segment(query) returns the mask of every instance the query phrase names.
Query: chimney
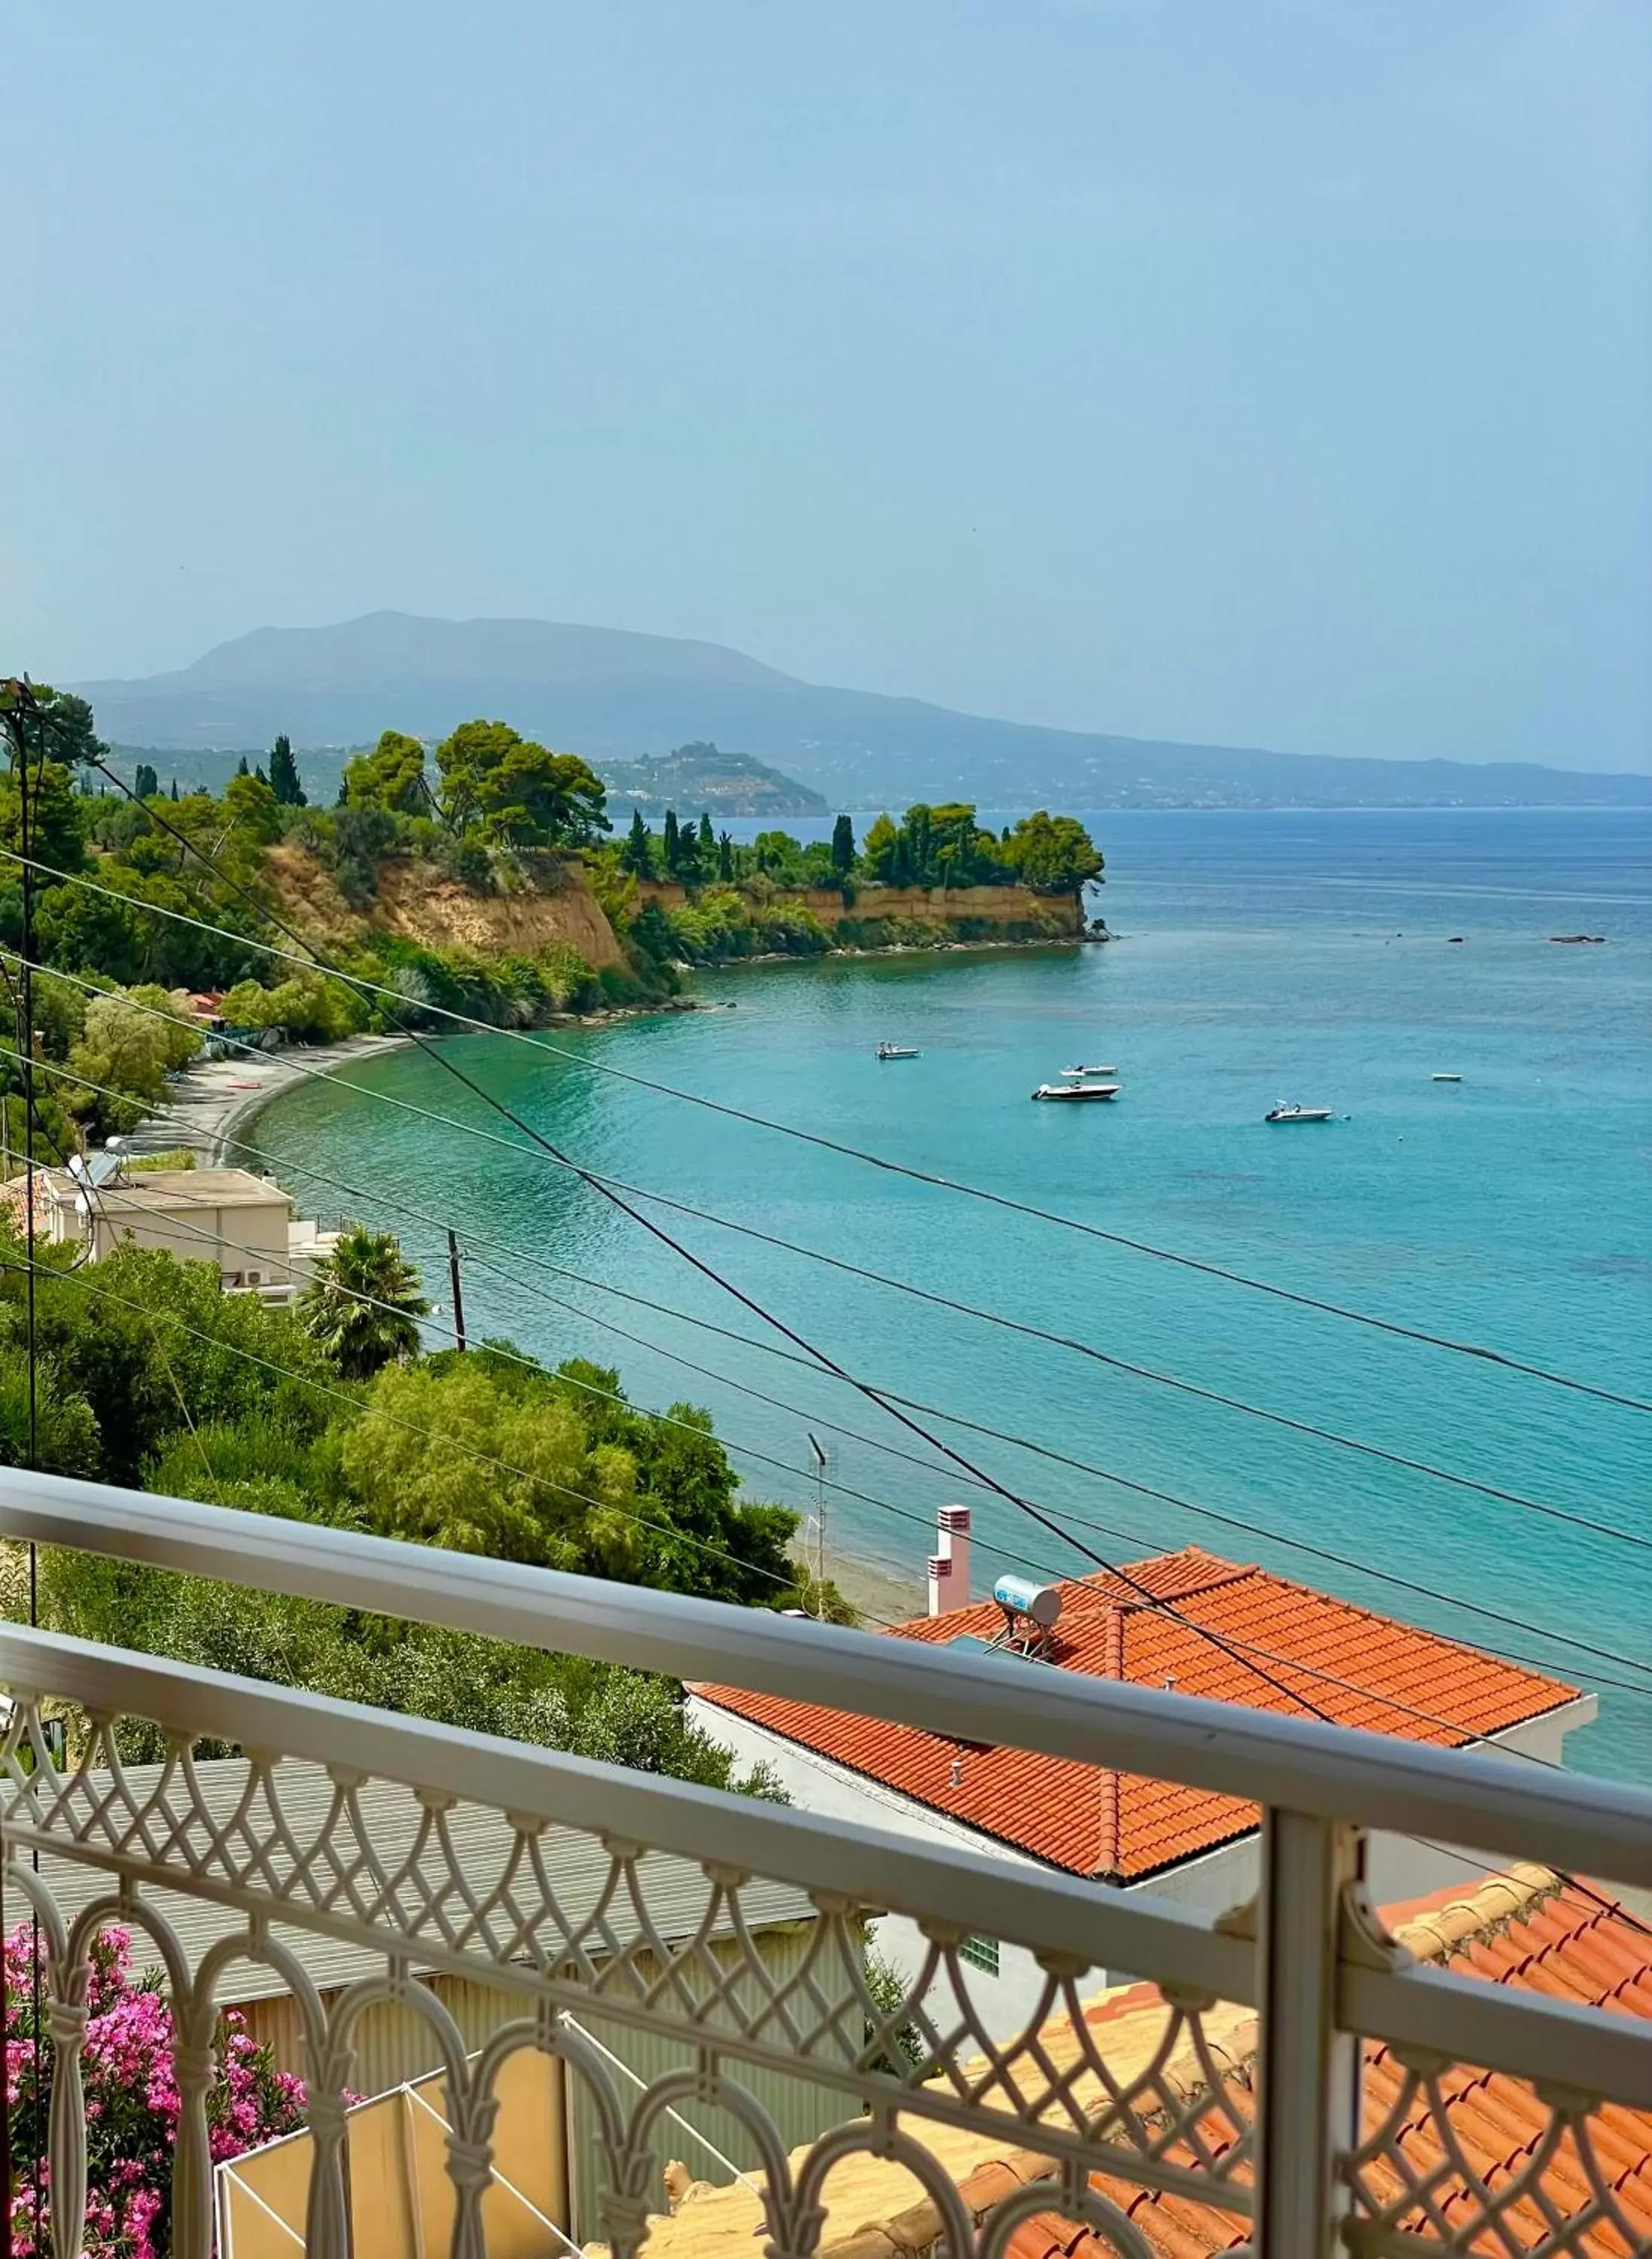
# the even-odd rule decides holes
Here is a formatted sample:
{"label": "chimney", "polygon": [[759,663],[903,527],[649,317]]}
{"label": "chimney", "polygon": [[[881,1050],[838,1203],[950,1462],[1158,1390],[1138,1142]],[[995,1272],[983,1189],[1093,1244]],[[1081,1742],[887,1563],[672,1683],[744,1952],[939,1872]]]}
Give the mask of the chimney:
{"label": "chimney", "polygon": [[952,1604],[951,1595],[951,1582],[953,1573],[953,1562],[946,1555],[934,1555],[928,1558],[929,1600],[928,1613],[932,1618],[945,1614]]}
{"label": "chimney", "polygon": [[971,1508],[959,1505],[941,1506],[937,1513],[939,1554],[951,1563],[950,1606],[963,1607],[971,1601]]}

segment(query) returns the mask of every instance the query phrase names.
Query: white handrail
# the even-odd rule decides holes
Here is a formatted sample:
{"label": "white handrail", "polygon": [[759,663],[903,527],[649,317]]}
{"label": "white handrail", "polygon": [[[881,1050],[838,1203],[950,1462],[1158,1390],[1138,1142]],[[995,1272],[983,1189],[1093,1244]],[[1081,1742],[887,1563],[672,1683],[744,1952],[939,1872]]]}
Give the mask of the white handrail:
{"label": "white handrail", "polygon": [[[1215,1918],[1164,1899],[1137,1900],[1086,1880],[743,1797],[448,1726],[9,1625],[0,1625],[0,1678],[15,1685],[71,1699],[93,1715],[144,1717],[191,1736],[210,1719],[215,1738],[408,1784],[606,1837],[619,1837],[700,1863],[712,1843],[723,1863],[808,1890],[838,1890],[859,1902],[957,1922],[961,1928],[1125,1968],[1143,1967],[1238,2002],[1254,1999],[1254,1955],[1247,1940],[1222,1934]],[[13,1799],[8,1834],[93,1864],[109,1855],[108,1830],[82,1849],[66,1828],[31,1825],[25,1806]],[[175,1885],[177,1864],[137,1839],[121,1849],[122,1870],[160,1886]],[[298,1908],[294,1918],[330,1935],[366,1942],[372,1930]],[[465,1973],[472,1963],[425,1940],[418,1958]],[[210,1895],[210,1874],[189,1878]]]}
{"label": "white handrail", "polygon": [[352,1532],[11,1468],[0,1471],[0,1536],[62,1544],[247,1586],[360,1607],[562,1652],[799,1698],[964,1738],[1110,1765],[1326,1819],[1429,1836],[1652,1888],[1652,1792],[1626,1785],[1062,1671],[957,1657],[929,1645]]}

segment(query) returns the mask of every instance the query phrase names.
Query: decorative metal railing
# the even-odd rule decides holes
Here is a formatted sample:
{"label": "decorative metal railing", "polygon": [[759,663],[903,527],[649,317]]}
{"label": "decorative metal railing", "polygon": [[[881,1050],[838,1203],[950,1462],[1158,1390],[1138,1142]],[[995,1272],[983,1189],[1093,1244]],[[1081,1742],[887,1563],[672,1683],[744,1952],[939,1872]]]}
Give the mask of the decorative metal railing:
{"label": "decorative metal railing", "polygon": [[[207,2097],[227,1971],[248,1957],[281,1974],[305,2023],[311,2158],[305,2242],[322,2259],[343,2259],[352,2240],[343,2158],[353,2029],[376,2000],[400,2000],[428,2020],[433,2060],[446,2063],[455,2253],[480,2259],[500,2066],[519,2048],[555,2055],[595,2108],[606,2170],[597,2210],[616,2259],[631,2259],[659,2212],[666,2113],[716,2110],[743,2126],[759,2160],[772,2259],[803,2259],[819,2247],[834,2169],[859,2152],[901,2163],[934,2206],[940,2248],[997,2259],[1032,2215],[1057,2213],[1133,2259],[1154,2248],[1120,2191],[1193,2203],[1271,2258],[1449,2248],[1586,2255],[1637,2248],[1597,2125],[1608,2104],[1652,2111],[1652,2026],[1410,1963],[1371,1918],[1358,1882],[1363,1829],[1392,1828],[1641,1887],[1652,1885],[1652,1796],[1502,1757],[1458,1755],[1058,1672],[979,1667],[929,1647],[8,1469],[0,1474],[0,1532],[667,1672],[822,1700],[858,1713],[1252,1797],[1264,1811],[1263,1883],[1255,1903],[1220,1920],[1049,1872],[11,1625],[0,1629],[0,1678],[13,1694],[0,1766],[6,1921],[32,1907],[42,1928],[54,2069],[49,2131],[50,2232],[59,2259],[78,2259],[87,2196],[81,2070],[92,1939],[117,1921],[149,1941],[173,1996],[181,2107],[171,2233],[180,2259],[203,2259],[214,2240]],[[1443,2072],[1461,2062],[1529,2083],[1551,2131],[1500,2178],[1479,2176],[1455,2141]],[[1146,2060],[1121,2066],[1080,2005],[1097,1969],[1129,1969],[1161,1987],[1169,2014]],[[993,2033],[961,1946],[982,1933],[1031,1949],[1044,1990],[1019,2034]],[[826,2132],[793,2156],[750,2087],[754,2070],[809,2080],[842,2102]],[[691,2065],[634,2091],[580,2026],[588,2019],[687,2043]],[[473,2059],[425,1974],[485,1978],[521,2007]],[[958,2191],[956,2135],[1000,2137],[1032,2177],[977,2217]],[[910,1916],[929,1942],[898,2003],[867,1981],[865,1921],[885,1911]],[[1358,2115],[1360,2042],[1384,2041],[1407,2073],[1399,2106],[1374,2133]],[[308,1935],[367,1952],[374,1970],[324,1997],[293,1942]],[[777,1970],[758,1940],[780,1890],[811,1922],[808,1951]],[[1211,2028],[1235,2003],[1256,2011],[1256,2070],[1237,2083]],[[211,1942],[190,1953],[185,1913],[212,1910]],[[1438,2151],[1452,2161],[1454,2202],[1438,2201]]]}

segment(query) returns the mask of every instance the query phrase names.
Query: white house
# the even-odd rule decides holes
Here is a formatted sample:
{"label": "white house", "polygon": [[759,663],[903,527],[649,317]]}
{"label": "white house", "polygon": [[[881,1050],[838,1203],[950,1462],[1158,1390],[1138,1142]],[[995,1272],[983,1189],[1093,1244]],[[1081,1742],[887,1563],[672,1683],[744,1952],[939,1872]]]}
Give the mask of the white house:
{"label": "white house", "polygon": [[146,1169],[102,1153],[66,1171],[37,1172],[37,1225],[53,1243],[84,1242],[89,1261],[103,1260],[124,1244],[161,1250],[180,1259],[216,1262],[225,1292],[254,1293],[268,1304],[290,1304],[338,1237],[294,1215],[294,1199],[277,1183],[240,1168]]}
{"label": "white house", "polygon": [[[969,1602],[969,1509],[941,1508],[940,1550],[930,1562],[930,1614],[894,1628],[889,1635],[968,1647],[992,1670],[1059,1669],[1289,1713],[1447,1746],[1483,1745],[1558,1764],[1567,1733],[1595,1717],[1597,1699],[1542,1674],[1197,1547],[1130,1564],[1128,1578],[1107,1573],[1047,1586],[1002,1578],[995,1590],[1012,1598]],[[1144,1892],[1220,1913],[1250,1898],[1258,1878],[1258,1814],[1250,1802],[1094,1766],[979,1745],[787,1699],[703,1684],[690,1690],[690,1717],[746,1764],[765,1762],[800,1809],[1090,1878],[1107,1889]],[[1047,1981],[1029,1951],[983,1935],[959,1949],[972,1968],[971,1997],[998,2034],[1022,2030]],[[1406,1900],[1481,1874],[1480,1863],[1435,1843],[1378,1833],[1371,1840],[1368,1885],[1379,1901]],[[887,1916],[878,1927],[878,1948],[896,1967],[915,1972],[928,1947],[910,1921]],[[1105,1979],[1120,1983],[1141,1972],[1114,1970]]]}

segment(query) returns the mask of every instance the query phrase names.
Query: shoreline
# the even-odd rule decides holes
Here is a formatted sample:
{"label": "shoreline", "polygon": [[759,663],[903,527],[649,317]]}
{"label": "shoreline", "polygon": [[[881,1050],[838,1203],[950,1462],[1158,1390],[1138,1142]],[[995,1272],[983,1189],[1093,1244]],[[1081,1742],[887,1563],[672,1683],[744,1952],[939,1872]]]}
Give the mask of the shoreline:
{"label": "shoreline", "polygon": [[[181,1072],[163,1100],[164,1116],[150,1115],[123,1140],[122,1151],[136,1153],[191,1149],[201,1156],[203,1166],[225,1166],[225,1150],[236,1143],[232,1132],[281,1091],[303,1080],[312,1066],[324,1072],[352,1059],[372,1056],[406,1044],[407,1037],[359,1035],[329,1045],[293,1045],[253,1058],[199,1060]],[[187,1116],[187,1123],[173,1128],[174,1116]]]}
{"label": "shoreline", "polygon": [[1101,946],[1121,937],[1114,932],[988,939],[965,939],[943,937],[921,942],[902,942],[875,945],[836,945],[825,951],[805,952],[773,951],[719,959],[701,966],[677,959],[676,970],[687,974],[722,973],[752,966],[773,964],[819,964],[834,958],[866,960],[900,956],[962,952],[1001,953],[1006,951]]}
{"label": "shoreline", "polygon": [[[879,1561],[864,1559],[828,1543],[825,1550],[824,1573],[848,1601],[871,1622],[899,1622],[925,1614],[928,1603],[927,1586],[919,1577],[903,1577]],[[807,1540],[801,1523],[793,1553],[794,1561],[813,1571],[815,1565],[813,1543]]]}
{"label": "shoreline", "polygon": [[[253,1057],[197,1061],[179,1073],[161,1103],[167,1115],[189,1117],[172,1132],[166,1120],[149,1115],[123,1140],[123,1151],[135,1154],[193,1150],[205,1166],[224,1165],[236,1131],[280,1093],[303,1080],[311,1068],[325,1072],[348,1062],[403,1046],[410,1036],[360,1034],[328,1044],[291,1044]],[[833,957],[858,961],[900,956],[1072,948],[1100,945],[1118,937],[1106,932],[997,940],[947,938],[867,946],[845,946],[801,957],[789,951],[770,951],[702,965],[679,963],[677,972],[688,977],[723,973],[758,965],[814,964]],[[726,1003],[682,995],[649,1002],[616,1006],[590,1013],[554,1014],[543,1023],[546,1029],[579,1030],[617,1024],[630,1018],[729,1008]],[[434,1040],[452,1035],[501,1032],[481,1028],[424,1030]]]}

